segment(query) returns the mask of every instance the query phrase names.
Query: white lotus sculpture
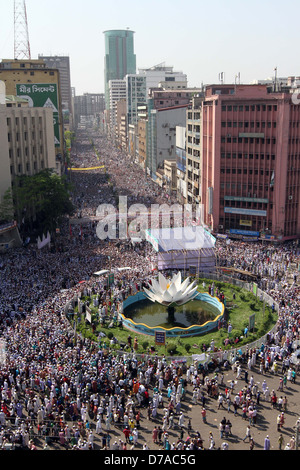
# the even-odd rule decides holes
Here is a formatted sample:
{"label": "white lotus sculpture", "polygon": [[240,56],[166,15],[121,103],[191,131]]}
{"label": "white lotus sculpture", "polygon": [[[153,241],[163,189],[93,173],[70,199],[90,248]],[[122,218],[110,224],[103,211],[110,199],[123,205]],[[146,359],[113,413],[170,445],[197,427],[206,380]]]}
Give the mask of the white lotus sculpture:
{"label": "white lotus sculpture", "polygon": [[181,272],[174,275],[170,282],[168,279],[166,279],[160,272],[159,274],[158,281],[152,279],[152,285],[150,289],[143,288],[148,299],[152,301],[168,307],[176,305],[180,306],[185,304],[194,299],[198,295],[196,282],[191,283],[189,278],[182,282],[181,276]]}

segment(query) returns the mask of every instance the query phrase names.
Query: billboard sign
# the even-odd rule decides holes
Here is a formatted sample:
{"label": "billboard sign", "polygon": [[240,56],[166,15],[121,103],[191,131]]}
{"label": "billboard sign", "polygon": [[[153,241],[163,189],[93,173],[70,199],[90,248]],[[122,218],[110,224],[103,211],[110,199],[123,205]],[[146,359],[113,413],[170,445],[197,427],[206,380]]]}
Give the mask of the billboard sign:
{"label": "billboard sign", "polygon": [[226,213],[246,215],[260,216],[265,217],[267,216],[267,211],[263,210],[246,209],[230,207],[224,207],[224,212]]}
{"label": "billboard sign", "polygon": [[17,96],[27,100],[30,107],[47,107],[53,109],[53,121],[54,129],[55,147],[59,147],[61,143],[60,131],[59,122],[59,104],[57,84],[53,83],[53,84],[48,83],[46,84],[16,84],[16,90]]}

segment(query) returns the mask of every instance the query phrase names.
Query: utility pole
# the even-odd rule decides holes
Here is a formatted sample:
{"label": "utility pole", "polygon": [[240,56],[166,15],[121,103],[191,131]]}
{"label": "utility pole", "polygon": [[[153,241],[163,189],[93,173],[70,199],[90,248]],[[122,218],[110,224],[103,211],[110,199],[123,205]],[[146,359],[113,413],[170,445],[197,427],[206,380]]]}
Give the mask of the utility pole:
{"label": "utility pole", "polygon": [[14,0],[14,60],[20,59],[31,60],[31,55],[29,37],[27,15],[26,8],[26,4],[25,0]]}

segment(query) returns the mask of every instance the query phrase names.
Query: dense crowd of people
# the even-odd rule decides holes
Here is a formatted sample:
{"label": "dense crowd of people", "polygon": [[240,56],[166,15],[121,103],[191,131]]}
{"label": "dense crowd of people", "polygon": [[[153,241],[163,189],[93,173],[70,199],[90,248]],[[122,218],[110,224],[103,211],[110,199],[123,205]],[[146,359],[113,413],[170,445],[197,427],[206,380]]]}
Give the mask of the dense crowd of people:
{"label": "dense crowd of people", "polygon": [[[34,244],[0,255],[0,331],[1,349],[0,378],[0,448],[15,446],[35,450],[40,442],[45,450],[55,441],[62,449],[93,450],[96,442],[100,449],[124,450],[134,448],[150,449],[151,445],[140,438],[141,413],[147,418],[152,434],[152,448],[197,450],[205,447],[200,433],[184,440],[184,430],[191,431],[191,424],[184,414],[182,404],[186,398],[187,387],[192,391],[192,403],[199,405],[204,423],[206,419],[206,402],[215,398],[218,408],[237,410],[251,423],[256,420],[257,408],[261,394],[266,399],[272,400],[272,391],[258,387],[251,379],[251,369],[261,367],[261,374],[274,367],[280,367],[284,380],[292,381],[297,369],[290,360],[298,346],[300,314],[298,273],[295,267],[300,263],[298,246],[292,243],[280,246],[233,241],[229,244],[219,238],[216,243],[220,265],[242,269],[258,275],[258,285],[279,303],[278,325],[268,343],[258,350],[250,349],[243,357],[242,368],[250,375],[241,391],[234,390],[234,384],[225,387],[220,371],[209,376],[207,365],[175,363],[154,355],[141,357],[126,352],[120,356],[110,354],[89,340],[74,335],[74,331],[65,314],[67,303],[87,289],[91,289],[99,294],[100,301],[105,300],[104,278],[97,278],[92,274],[109,266],[116,276],[110,294],[117,303],[127,291],[135,286],[142,286],[154,272],[156,255],[150,244],[144,241],[133,243],[129,240],[100,240],[96,233],[97,221],[93,220],[100,203],[116,204],[116,195],[126,195],[131,204],[174,203],[175,199],[154,184],[137,165],[128,161],[128,156],[110,146],[103,136],[77,141],[73,162],[75,166],[83,168],[95,167],[98,161],[106,168],[70,173],[73,188],[72,200],[76,209],[74,225],[67,219],[49,249],[39,250]],[[219,426],[222,439],[231,433],[232,422],[225,418]],[[170,442],[169,432],[176,426],[182,433],[176,442]],[[232,367],[238,379],[241,373],[239,364],[230,365],[226,360],[222,366],[225,370]],[[111,434],[113,426],[122,430],[122,438],[114,441]],[[213,449],[215,440],[211,432],[208,447]],[[280,407],[281,414],[285,411],[284,401]],[[131,271],[121,271],[126,266]]]}

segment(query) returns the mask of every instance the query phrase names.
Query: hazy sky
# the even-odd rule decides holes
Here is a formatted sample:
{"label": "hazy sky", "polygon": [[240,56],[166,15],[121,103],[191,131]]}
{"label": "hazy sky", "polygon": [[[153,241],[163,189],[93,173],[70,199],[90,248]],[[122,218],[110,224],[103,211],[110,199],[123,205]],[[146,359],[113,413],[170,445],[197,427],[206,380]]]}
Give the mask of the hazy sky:
{"label": "hazy sky", "polygon": [[[299,0],[252,0],[248,2],[241,0],[218,0],[212,1],[192,0],[110,0],[26,0],[30,42],[32,59],[37,59],[39,54],[48,55],[69,55],[71,63],[71,80],[77,95],[87,92],[104,93],[104,38],[103,31],[110,29],[124,29],[129,28],[135,32],[135,51],[137,58],[137,68],[150,67],[159,63],[163,63],[187,74],[189,87],[195,87],[209,83],[218,83],[219,72],[224,72],[226,83],[234,83],[236,73],[240,73],[242,83],[248,83],[257,78],[263,79],[274,76],[274,69],[277,65],[278,76],[300,75],[299,49],[299,32],[300,4]],[[0,0],[0,59],[12,59],[14,54],[14,0]]]}

